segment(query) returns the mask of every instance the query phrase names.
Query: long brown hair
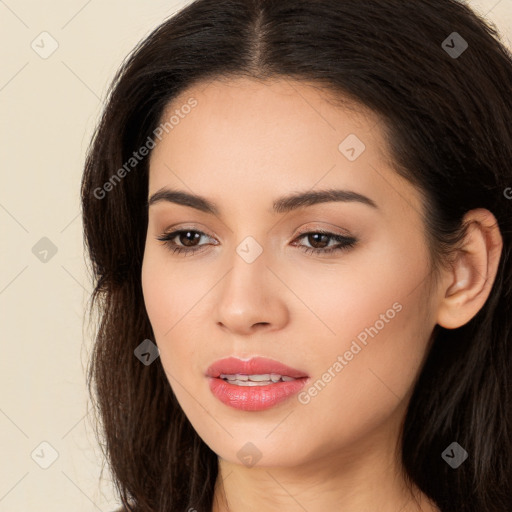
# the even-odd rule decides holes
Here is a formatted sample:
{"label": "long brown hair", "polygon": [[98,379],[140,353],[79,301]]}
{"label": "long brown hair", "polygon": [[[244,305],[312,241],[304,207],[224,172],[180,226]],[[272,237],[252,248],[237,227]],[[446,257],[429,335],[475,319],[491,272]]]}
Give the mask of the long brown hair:
{"label": "long brown hair", "polygon": [[[148,144],[169,101],[195,83],[232,75],[260,79],[285,77],[316,83],[372,109],[382,118],[395,169],[423,193],[429,214],[424,219],[435,269],[464,236],[463,215],[473,208],[486,208],[496,215],[504,244],[496,279],[487,302],[472,320],[458,329],[434,328],[434,340],[412,396],[403,428],[402,461],[408,478],[445,512],[503,512],[512,510],[512,263],[511,259],[512,135],[512,58],[494,27],[477,16],[466,4],[452,0],[196,0],[161,25],[134,49],[117,73],[109,91],[107,103],[88,152],[81,189],[84,235],[95,286],[89,308],[100,313],[87,381],[99,418],[99,437],[125,509],[138,512],[211,511],[214,486],[218,474],[217,455],[199,438],[174,396],[159,359],[146,367],[133,353],[145,339],[155,340],[143,301],[141,271],[147,225],[148,157],[132,162],[133,152]],[[469,458],[455,470],[441,458],[441,452],[455,440],[469,453]]]}

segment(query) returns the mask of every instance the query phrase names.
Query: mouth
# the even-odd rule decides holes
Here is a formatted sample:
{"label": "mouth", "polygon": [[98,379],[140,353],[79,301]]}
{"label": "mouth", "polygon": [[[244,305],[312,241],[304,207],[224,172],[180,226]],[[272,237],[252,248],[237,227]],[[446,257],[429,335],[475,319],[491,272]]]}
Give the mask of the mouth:
{"label": "mouth", "polygon": [[237,409],[248,411],[259,411],[275,406],[300,391],[309,379],[308,375],[303,371],[289,367],[277,361],[259,357],[245,360],[232,357],[217,361],[208,368],[206,375],[209,379],[209,386],[212,394],[224,404]]}

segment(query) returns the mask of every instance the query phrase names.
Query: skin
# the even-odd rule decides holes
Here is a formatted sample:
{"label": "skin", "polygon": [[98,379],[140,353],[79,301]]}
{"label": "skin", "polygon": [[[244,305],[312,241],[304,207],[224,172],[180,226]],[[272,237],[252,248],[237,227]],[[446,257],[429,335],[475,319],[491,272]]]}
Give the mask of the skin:
{"label": "skin", "polygon": [[[473,221],[464,250],[430,293],[427,285],[432,284],[419,192],[390,167],[378,117],[362,108],[336,108],[326,100],[328,94],[307,84],[284,80],[261,83],[242,78],[195,85],[171,102],[165,117],[194,97],[199,104],[164,136],[150,155],[149,196],[166,186],[205,196],[220,207],[218,216],[166,201],[151,204],[142,273],[144,299],[164,370],[181,407],[202,439],[220,458],[213,512],[248,512],[264,510],[313,512],[329,510],[395,512],[438,511],[418,489],[406,489],[397,450],[400,428],[415,380],[424,361],[435,323],[454,329],[470,320],[485,303],[496,274],[502,243],[495,217],[486,210],[472,210],[466,218]],[[222,403],[210,393],[205,373],[209,365],[220,358],[262,356],[277,360],[307,373],[314,384],[351,346],[358,334],[371,326],[397,302],[402,309],[305,405],[295,396],[265,411],[240,411]],[[378,205],[377,209],[355,202],[328,202],[281,214],[271,212],[272,201],[289,193],[340,187],[366,195]],[[191,255],[174,254],[156,237],[178,229],[191,229],[205,233],[195,244],[199,251]],[[297,238],[301,232],[315,233],[316,228],[357,238],[355,247],[323,256],[306,253],[300,247],[336,247],[336,239]],[[367,147],[356,160],[350,162],[337,147],[350,134],[355,134]],[[246,237],[251,235],[264,251],[250,264],[235,251]],[[262,456],[252,468],[243,464],[236,454],[250,441]],[[188,239],[180,235],[172,240],[183,248]]]}

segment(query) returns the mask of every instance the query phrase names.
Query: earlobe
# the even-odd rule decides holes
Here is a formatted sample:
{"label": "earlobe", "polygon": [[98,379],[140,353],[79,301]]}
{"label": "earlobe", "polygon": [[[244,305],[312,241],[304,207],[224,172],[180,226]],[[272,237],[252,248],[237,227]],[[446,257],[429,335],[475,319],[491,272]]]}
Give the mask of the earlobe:
{"label": "earlobe", "polygon": [[440,291],[443,296],[438,306],[437,322],[440,326],[450,329],[458,328],[470,321],[484,305],[489,295],[496,277],[503,244],[501,234],[495,217],[490,211],[483,209],[476,209],[467,213],[464,219],[468,226],[463,248],[458,253],[450,271],[446,275],[443,287]]}

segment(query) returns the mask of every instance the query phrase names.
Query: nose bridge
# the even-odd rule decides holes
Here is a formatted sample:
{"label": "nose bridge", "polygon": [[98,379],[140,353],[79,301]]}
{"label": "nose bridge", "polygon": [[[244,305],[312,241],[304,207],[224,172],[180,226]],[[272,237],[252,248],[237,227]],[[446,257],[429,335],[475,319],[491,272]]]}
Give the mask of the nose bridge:
{"label": "nose bridge", "polygon": [[284,307],[279,301],[279,291],[272,286],[270,271],[266,268],[269,261],[268,255],[261,244],[253,236],[246,236],[236,247],[229,261],[230,270],[226,276],[217,296],[217,321],[231,329],[240,331],[249,329],[255,324],[278,324],[283,317]]}
{"label": "nose bridge", "polygon": [[266,267],[268,260],[268,256],[263,246],[252,236],[247,236],[234,248],[234,253],[230,260],[231,270],[226,277],[226,288],[223,292],[236,295],[237,301],[242,298],[255,299],[259,295],[266,292],[264,290],[268,271]]}

